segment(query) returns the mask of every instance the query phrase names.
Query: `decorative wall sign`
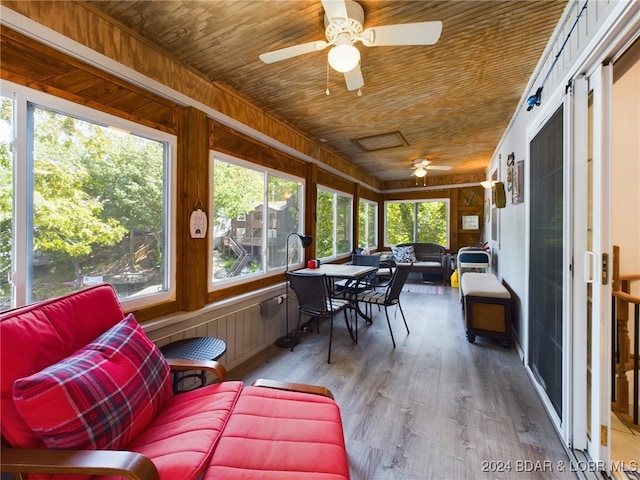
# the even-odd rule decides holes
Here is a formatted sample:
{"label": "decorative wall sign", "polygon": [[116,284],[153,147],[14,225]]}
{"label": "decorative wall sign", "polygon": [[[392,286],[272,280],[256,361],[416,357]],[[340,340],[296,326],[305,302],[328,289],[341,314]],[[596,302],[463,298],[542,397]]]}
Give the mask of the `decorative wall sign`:
{"label": "decorative wall sign", "polygon": [[514,153],[508,154],[507,166],[507,172],[506,187],[507,191],[511,193],[511,204],[517,204],[522,203],[524,199],[523,179],[524,175],[524,162],[523,160],[516,162]]}
{"label": "decorative wall sign", "polygon": [[477,230],[480,228],[479,223],[479,216],[477,215],[466,215],[462,216],[462,230]]}
{"label": "decorative wall sign", "polygon": [[516,162],[515,167],[513,173],[513,179],[512,202],[514,204],[524,203],[524,160]]}

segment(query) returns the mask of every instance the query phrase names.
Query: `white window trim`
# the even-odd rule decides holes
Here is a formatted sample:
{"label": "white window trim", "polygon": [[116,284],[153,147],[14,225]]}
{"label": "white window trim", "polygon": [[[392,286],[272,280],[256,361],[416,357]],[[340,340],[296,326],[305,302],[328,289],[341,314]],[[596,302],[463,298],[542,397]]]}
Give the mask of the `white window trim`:
{"label": "white window trim", "polygon": [[[370,208],[374,208],[374,212],[375,216],[374,221],[374,237],[376,241],[375,245],[370,245],[366,244],[365,246],[360,248],[365,248],[370,250],[378,248],[378,223],[379,213],[378,202],[362,198],[360,198],[358,202],[367,204]],[[369,241],[368,240],[368,235],[364,234],[365,242]],[[365,221],[365,226],[368,226],[368,217]],[[360,245],[357,246],[360,247]]]}
{"label": "white window trim", "polygon": [[[210,166],[209,187],[211,191],[210,197],[212,202],[214,197],[213,187],[214,177],[214,169],[213,167],[215,159],[264,174],[264,179],[265,185],[264,190],[266,196],[267,192],[268,175],[271,175],[295,182],[302,187],[298,201],[299,209],[299,228],[302,229],[304,225],[305,199],[306,184],[305,179],[274,169],[245,160],[214,150],[210,150],[209,158]],[[258,272],[230,278],[213,281],[213,276],[211,256],[213,249],[214,236],[209,234],[209,240],[207,261],[208,291],[210,292],[236,285],[250,282],[262,278],[269,278],[282,274],[284,267],[277,267],[265,268],[262,272]],[[267,229],[263,228],[262,235],[262,245],[267,245]],[[290,269],[303,267],[303,261],[289,264]],[[213,222],[213,217],[209,220],[210,229]]]}

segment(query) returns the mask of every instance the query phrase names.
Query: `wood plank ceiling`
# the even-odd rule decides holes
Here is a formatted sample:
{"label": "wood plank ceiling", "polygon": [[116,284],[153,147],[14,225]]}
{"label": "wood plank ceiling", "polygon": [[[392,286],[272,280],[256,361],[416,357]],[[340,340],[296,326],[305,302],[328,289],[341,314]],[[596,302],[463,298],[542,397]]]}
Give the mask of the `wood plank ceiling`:
{"label": "wood plank ceiling", "polygon": [[[523,1],[517,0],[401,1],[361,0],[365,15],[364,27],[438,20],[444,22],[440,40],[433,46],[369,47],[357,44],[361,54],[361,68],[365,83],[360,97],[356,91],[347,91],[342,74],[327,69],[327,49],[267,65],[257,58],[262,53],[301,43],[324,39],[323,9],[319,0],[289,0],[129,1],[93,0],[89,3],[102,14],[113,18],[212,81],[227,85],[261,108],[290,124],[386,185],[405,183],[410,185],[412,163],[415,158],[427,157],[436,165],[451,165],[451,171],[430,171],[428,176],[465,174],[484,170],[516,109],[534,69],[567,4],[566,0]],[[367,138],[391,133],[396,140],[393,147],[370,151],[363,150]]]}

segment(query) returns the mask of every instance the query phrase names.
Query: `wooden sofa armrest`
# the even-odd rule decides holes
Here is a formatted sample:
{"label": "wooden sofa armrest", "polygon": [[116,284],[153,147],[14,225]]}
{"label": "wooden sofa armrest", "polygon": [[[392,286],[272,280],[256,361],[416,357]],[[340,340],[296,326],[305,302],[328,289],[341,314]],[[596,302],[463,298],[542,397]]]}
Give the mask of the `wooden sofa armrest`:
{"label": "wooden sofa armrest", "polygon": [[332,392],[325,387],[321,386],[306,384],[260,378],[254,381],[251,385],[255,386],[276,389],[280,390],[291,391],[314,394],[324,396],[334,400]]}
{"label": "wooden sofa armrest", "polygon": [[17,474],[28,473],[63,474],[106,475],[122,477],[133,480],[159,480],[159,475],[155,466],[150,459],[141,454],[127,451],[89,450],[60,450],[38,449],[21,449],[2,447],[0,451],[1,464],[0,468],[1,472],[8,472]]}
{"label": "wooden sofa armrest", "polygon": [[212,360],[208,361],[204,360],[176,359],[166,359],[172,371],[204,370],[212,373],[217,376],[218,380],[221,382],[226,378],[227,372],[225,367],[221,363]]}

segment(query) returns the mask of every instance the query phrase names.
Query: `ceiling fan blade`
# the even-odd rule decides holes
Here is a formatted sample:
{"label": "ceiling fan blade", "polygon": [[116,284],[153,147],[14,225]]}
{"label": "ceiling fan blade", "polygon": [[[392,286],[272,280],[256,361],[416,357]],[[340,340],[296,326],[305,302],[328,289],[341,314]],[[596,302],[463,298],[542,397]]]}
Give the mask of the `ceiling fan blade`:
{"label": "ceiling fan blade", "polygon": [[424,168],[431,170],[441,170],[446,171],[451,170],[452,167],[450,166],[442,166],[434,165],[430,165]]}
{"label": "ceiling fan blade", "polygon": [[351,91],[356,90],[364,86],[364,82],[359,62],[353,69],[345,73],[344,74],[347,90]]}
{"label": "ceiling fan blade", "polygon": [[348,16],[345,0],[322,0],[322,4],[325,11],[327,17],[330,21],[334,19],[340,18],[347,22]]}
{"label": "ceiling fan blade", "polygon": [[362,35],[362,43],[366,46],[388,46],[411,45],[434,45],[438,40],[442,30],[442,22],[438,21],[432,21],[430,22],[422,22],[382,26],[374,27],[365,29]]}
{"label": "ceiling fan blade", "polygon": [[259,55],[260,60],[265,63],[270,64],[304,54],[322,50],[328,45],[326,41],[316,41],[292,46]]}

